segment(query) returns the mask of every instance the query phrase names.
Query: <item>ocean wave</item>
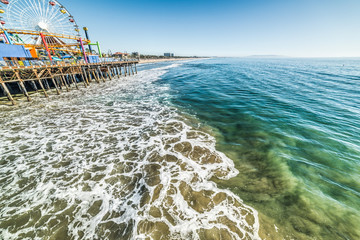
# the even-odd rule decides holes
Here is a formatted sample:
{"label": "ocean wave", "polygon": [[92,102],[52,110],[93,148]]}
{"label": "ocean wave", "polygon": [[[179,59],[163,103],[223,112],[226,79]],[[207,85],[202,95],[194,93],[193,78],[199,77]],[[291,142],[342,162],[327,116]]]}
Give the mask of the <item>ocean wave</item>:
{"label": "ocean wave", "polygon": [[177,63],[169,66],[143,71],[136,76],[121,80],[111,81],[85,91],[64,93],[41,106],[39,101],[1,113],[2,122],[0,135],[1,147],[0,190],[2,194],[0,198],[0,236],[6,239],[42,239],[46,238],[79,239],[210,239],[258,239],[259,222],[256,210],[244,204],[240,198],[231,192],[217,187],[211,178],[228,179],[238,174],[233,162],[222,153],[215,149],[215,138],[188,125],[183,117],[178,114],[176,109],[166,104],[169,88],[166,84],[158,85],[152,84],[172,68],[180,65]]}

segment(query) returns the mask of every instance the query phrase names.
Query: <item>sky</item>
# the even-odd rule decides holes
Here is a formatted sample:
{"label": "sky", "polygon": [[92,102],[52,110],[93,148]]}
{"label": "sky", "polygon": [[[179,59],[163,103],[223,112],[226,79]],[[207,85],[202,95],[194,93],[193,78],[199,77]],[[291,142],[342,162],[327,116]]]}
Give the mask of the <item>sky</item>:
{"label": "sky", "polygon": [[360,0],[203,0],[106,0],[101,1],[93,0],[59,0],[67,8],[75,18],[79,26],[88,26],[91,41],[100,41],[103,52],[125,52],[139,52],[143,54],[154,54],[159,55],[165,52],[172,52],[179,56],[217,56],[238,57],[252,55],[279,55],[291,57],[360,57]]}

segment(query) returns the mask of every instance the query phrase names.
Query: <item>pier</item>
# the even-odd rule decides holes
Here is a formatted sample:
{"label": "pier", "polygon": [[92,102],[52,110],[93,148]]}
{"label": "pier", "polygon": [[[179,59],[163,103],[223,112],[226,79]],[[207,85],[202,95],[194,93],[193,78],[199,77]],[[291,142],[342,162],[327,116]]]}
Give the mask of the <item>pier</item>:
{"label": "pier", "polygon": [[63,62],[60,62],[55,65],[43,65],[39,66],[35,65],[29,66],[5,66],[0,68],[0,88],[2,91],[1,95],[5,96],[12,105],[16,105],[16,99],[13,95],[21,93],[27,98],[27,101],[32,101],[31,96],[33,92],[40,92],[47,98],[51,92],[60,95],[62,91],[69,91],[79,89],[80,84],[87,88],[91,83],[95,83],[99,84],[106,81],[120,78],[120,76],[129,76],[137,74],[137,60],[130,60],[126,61],[115,61],[95,63],[77,63],[67,64]]}
{"label": "pier", "polygon": [[[99,41],[92,43],[89,36],[87,27],[83,27],[86,37],[81,36],[80,29],[74,17],[66,7],[58,1],[44,1],[36,0],[29,2],[25,0],[13,1],[4,1],[0,0],[0,102],[9,105],[15,105],[19,100],[32,101],[32,97],[40,94],[47,99],[52,94],[60,94],[65,91],[89,87],[93,83],[98,83],[133,75],[137,73],[138,59],[118,58],[110,56],[103,57]],[[92,44],[97,46],[97,52],[91,48]]]}

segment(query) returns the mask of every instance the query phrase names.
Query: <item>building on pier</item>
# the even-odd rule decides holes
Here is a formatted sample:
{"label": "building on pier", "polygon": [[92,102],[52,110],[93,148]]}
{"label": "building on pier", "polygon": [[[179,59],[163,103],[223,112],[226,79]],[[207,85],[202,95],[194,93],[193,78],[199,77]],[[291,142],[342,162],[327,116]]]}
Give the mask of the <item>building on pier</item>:
{"label": "building on pier", "polygon": [[8,44],[0,43],[0,61],[4,61],[4,58],[32,58],[30,51],[23,46],[21,45],[12,45]]}
{"label": "building on pier", "polygon": [[128,58],[129,54],[127,53],[117,52],[113,54],[113,57],[118,57],[116,58],[124,59]]}

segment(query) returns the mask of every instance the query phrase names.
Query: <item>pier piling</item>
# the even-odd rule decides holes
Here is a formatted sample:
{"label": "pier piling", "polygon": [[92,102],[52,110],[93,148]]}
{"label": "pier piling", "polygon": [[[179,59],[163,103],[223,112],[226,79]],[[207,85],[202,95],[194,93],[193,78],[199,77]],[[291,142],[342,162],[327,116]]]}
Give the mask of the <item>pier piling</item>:
{"label": "pier piling", "polygon": [[32,101],[30,95],[37,92],[39,93],[43,93],[46,98],[49,98],[49,93],[53,88],[58,96],[65,88],[67,92],[74,88],[79,89],[79,83],[84,84],[85,89],[94,81],[98,83],[108,80],[113,80],[122,76],[129,76],[137,74],[137,65],[138,61],[118,61],[116,62],[111,62],[67,64],[46,65],[18,66],[8,66],[0,68],[0,89],[2,90],[3,94],[12,105],[16,105],[15,94],[22,93],[26,98],[28,102]]}

